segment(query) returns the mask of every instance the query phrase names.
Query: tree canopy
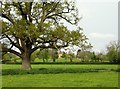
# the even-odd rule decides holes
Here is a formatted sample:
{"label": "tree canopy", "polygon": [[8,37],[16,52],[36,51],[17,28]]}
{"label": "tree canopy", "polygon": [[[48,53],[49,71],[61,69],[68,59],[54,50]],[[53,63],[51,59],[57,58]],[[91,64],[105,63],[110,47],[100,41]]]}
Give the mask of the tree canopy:
{"label": "tree canopy", "polygon": [[77,24],[80,19],[79,17],[78,19],[78,10],[75,6],[75,2],[73,0],[69,1],[65,0],[61,1],[62,0],[58,0],[54,2],[50,0],[48,0],[44,2],[42,1],[36,2],[33,0],[31,1],[33,2],[11,2],[13,1],[7,2],[1,2],[2,6],[1,10],[2,12],[0,15],[2,23],[2,33],[0,36],[0,42],[2,46],[2,51],[5,52],[9,52],[14,54],[18,56],[22,59],[22,68],[25,69],[31,69],[30,62],[30,57],[33,52],[38,49],[51,48],[57,49],[69,46],[70,45],[76,45],[80,47],[86,44],[87,43],[86,39],[87,40],[86,36],[84,35],[80,27],[76,28],[78,29],[69,30],[66,25],[62,22],[66,21],[71,24],[73,25],[77,25]]}

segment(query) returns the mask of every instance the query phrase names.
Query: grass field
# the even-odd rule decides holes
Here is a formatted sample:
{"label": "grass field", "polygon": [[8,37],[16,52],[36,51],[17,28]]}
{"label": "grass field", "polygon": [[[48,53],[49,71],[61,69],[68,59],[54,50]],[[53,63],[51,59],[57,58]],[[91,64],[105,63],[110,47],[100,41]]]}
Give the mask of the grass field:
{"label": "grass field", "polygon": [[102,65],[98,64],[97,65],[93,64],[84,64],[74,65],[66,64],[68,65],[60,64],[59,65],[53,64],[42,64],[32,65],[33,69],[30,71],[26,71],[20,70],[20,66],[22,65],[13,65],[3,64],[2,67],[2,86],[5,87],[118,87],[118,65],[114,65],[106,64],[107,65],[101,64]]}

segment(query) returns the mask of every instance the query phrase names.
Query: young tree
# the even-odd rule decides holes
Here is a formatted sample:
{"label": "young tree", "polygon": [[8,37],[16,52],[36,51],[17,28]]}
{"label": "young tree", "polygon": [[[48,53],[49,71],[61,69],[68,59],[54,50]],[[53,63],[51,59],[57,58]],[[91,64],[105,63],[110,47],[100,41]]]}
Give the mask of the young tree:
{"label": "young tree", "polygon": [[65,51],[64,53],[63,51],[62,58],[64,58],[64,60],[67,60],[68,59],[68,55]]}
{"label": "young tree", "polygon": [[92,58],[92,52],[89,50],[91,50],[93,46],[90,45],[92,44],[87,44],[85,45],[84,43],[82,46],[81,44],[81,49],[78,50],[77,53],[76,57],[81,59],[82,62],[86,61],[90,61],[88,60]]}
{"label": "young tree", "polygon": [[120,58],[119,53],[120,55],[120,49],[119,51],[120,47],[120,41],[116,42],[118,41],[113,41],[112,43],[111,41],[107,47],[107,52],[108,50],[107,54],[109,61],[115,63],[120,63]]}
{"label": "young tree", "polygon": [[10,53],[7,53],[2,56],[2,61],[1,59],[2,63],[9,63],[7,62],[12,63],[16,63],[19,58],[19,57],[15,55]]}
{"label": "young tree", "polygon": [[52,58],[53,62],[56,62],[56,60],[58,57],[58,50],[56,49],[52,49],[51,52],[51,60]]}
{"label": "young tree", "polygon": [[31,68],[30,59],[31,55],[34,51],[38,49],[51,48],[55,49],[56,48],[60,48],[69,46],[70,44],[75,45],[79,45],[86,40],[86,36],[82,33],[80,28],[77,30],[71,30],[73,31],[68,30],[66,26],[60,22],[62,21],[60,20],[64,21],[64,20],[71,24],[76,25],[79,20],[78,15],[78,11],[73,0],[69,1],[65,0],[64,1],[58,0],[55,2],[51,2],[51,0],[47,0],[46,2],[42,2],[42,0],[38,2],[34,2],[34,0],[31,2],[1,2],[2,6],[1,10],[2,12],[0,15],[2,22],[2,33],[0,36],[0,42],[2,45],[2,51],[5,52],[9,52],[14,54],[18,56],[22,59],[22,69],[26,70],[30,70]]}
{"label": "young tree", "polygon": [[35,51],[34,51],[31,56],[31,59],[29,59],[33,62],[37,59],[42,59],[42,55],[39,49]]}
{"label": "young tree", "polygon": [[32,61],[35,61],[36,58],[41,59],[44,61],[42,62],[47,62],[49,57],[49,50],[48,49],[45,49],[41,50],[37,50],[32,53],[31,58]]}
{"label": "young tree", "polygon": [[42,56],[43,62],[48,62],[49,56],[49,50],[48,49],[44,49],[43,51],[42,49]]}
{"label": "young tree", "polygon": [[68,55],[67,53],[68,57],[69,60],[71,61],[69,62],[73,62],[74,57],[75,59],[75,53],[74,55],[73,51],[69,50]]}

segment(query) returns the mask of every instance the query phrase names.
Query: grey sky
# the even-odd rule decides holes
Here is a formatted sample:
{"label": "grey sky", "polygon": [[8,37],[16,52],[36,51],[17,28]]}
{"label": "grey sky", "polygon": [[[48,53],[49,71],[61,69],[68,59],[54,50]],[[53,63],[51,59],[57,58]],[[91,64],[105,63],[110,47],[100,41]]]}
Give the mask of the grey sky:
{"label": "grey sky", "polygon": [[76,4],[79,10],[79,15],[83,17],[81,21],[80,19],[79,25],[84,29],[84,33],[86,34],[89,39],[89,42],[94,46],[93,49],[93,50],[97,52],[103,51],[107,50],[105,48],[108,44],[110,41],[117,40],[118,38],[118,0],[76,0]]}

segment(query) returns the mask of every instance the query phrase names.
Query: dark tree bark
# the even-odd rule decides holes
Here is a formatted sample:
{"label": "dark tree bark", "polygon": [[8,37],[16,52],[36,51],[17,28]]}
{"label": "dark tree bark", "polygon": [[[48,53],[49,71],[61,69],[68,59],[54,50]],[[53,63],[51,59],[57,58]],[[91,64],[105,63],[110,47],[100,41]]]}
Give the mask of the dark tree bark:
{"label": "dark tree bark", "polygon": [[27,49],[22,53],[21,57],[22,59],[22,64],[21,68],[24,70],[31,70],[31,63],[29,62],[31,62],[30,58],[31,54],[29,49],[25,48]]}
{"label": "dark tree bark", "polygon": [[[21,67],[23,70],[31,70],[33,68],[31,67],[31,58],[30,58],[31,57],[32,51],[31,51],[32,43],[31,44],[29,40],[25,42],[25,44],[23,44],[23,41],[20,42],[22,43],[22,46],[24,48],[24,51],[21,53],[21,58],[22,58],[22,67]],[[26,44],[26,45],[25,45]]]}
{"label": "dark tree bark", "polygon": [[73,60],[74,59],[70,58],[70,62],[73,62]]}
{"label": "dark tree bark", "polygon": [[53,62],[56,62],[56,59],[53,58]]}

